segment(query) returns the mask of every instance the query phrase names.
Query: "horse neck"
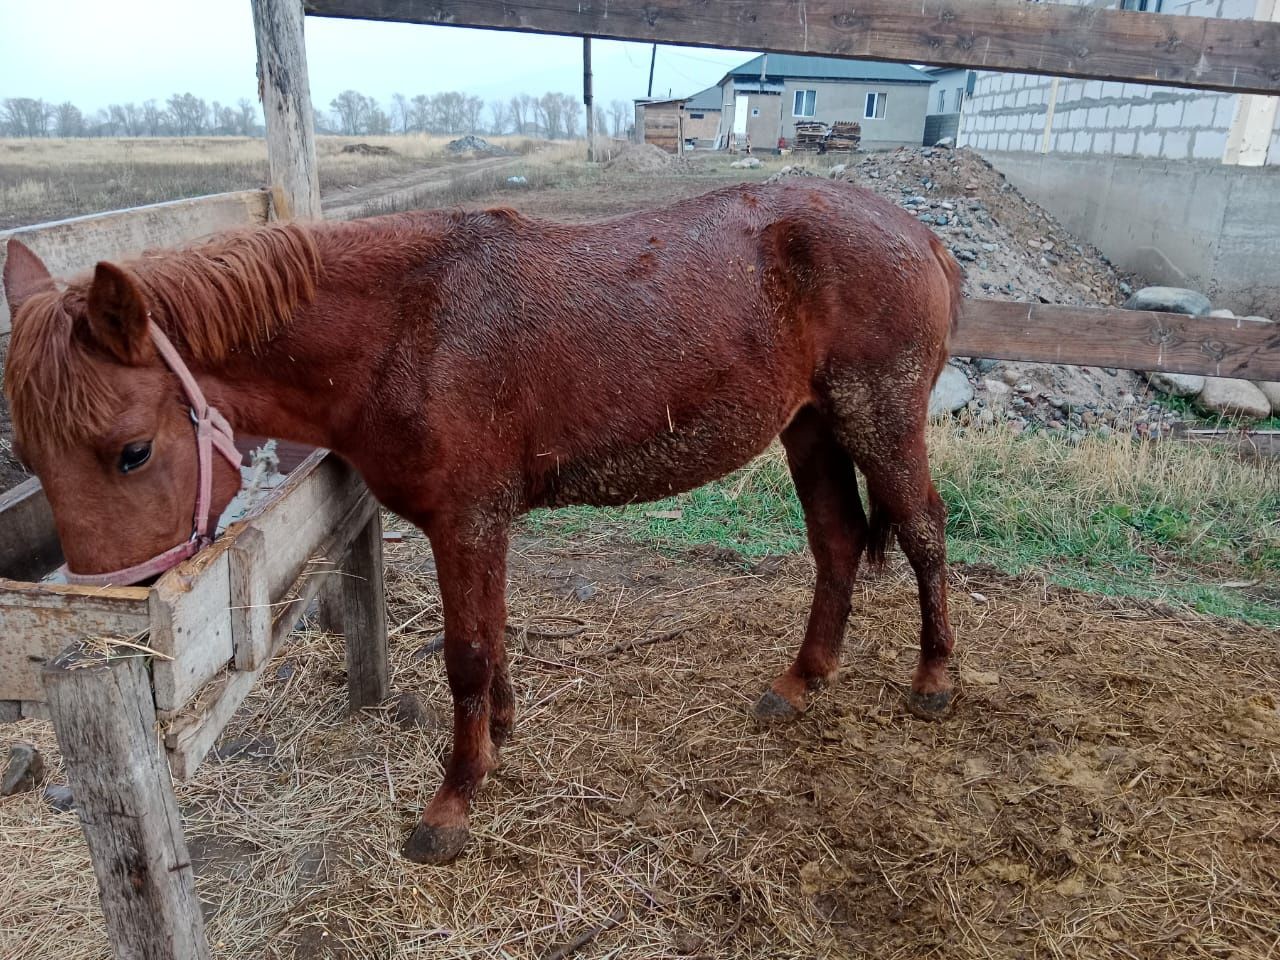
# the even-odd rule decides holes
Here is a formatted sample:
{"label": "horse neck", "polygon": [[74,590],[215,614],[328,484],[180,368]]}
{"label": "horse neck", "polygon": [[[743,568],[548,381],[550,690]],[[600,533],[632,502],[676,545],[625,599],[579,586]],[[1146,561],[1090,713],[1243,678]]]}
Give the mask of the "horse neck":
{"label": "horse neck", "polygon": [[379,365],[401,333],[396,324],[396,293],[407,270],[424,261],[440,234],[439,226],[424,218],[390,218],[351,224],[317,227],[323,269],[314,300],[297,310],[289,323],[268,343],[256,349],[235,351],[225,362],[197,374],[211,402],[221,410],[237,431],[325,447],[347,454],[362,436],[360,426],[369,402],[375,397]]}

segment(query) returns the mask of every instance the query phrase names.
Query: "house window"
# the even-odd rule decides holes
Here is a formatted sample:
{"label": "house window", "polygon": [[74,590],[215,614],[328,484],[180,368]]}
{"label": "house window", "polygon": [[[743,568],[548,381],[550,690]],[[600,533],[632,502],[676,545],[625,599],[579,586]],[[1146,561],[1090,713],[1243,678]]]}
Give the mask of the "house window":
{"label": "house window", "polygon": [[705,114],[701,113],[690,113],[689,115],[690,119],[703,119]]}
{"label": "house window", "polygon": [[816,90],[796,90],[794,94],[793,109],[793,116],[800,117],[814,117],[816,110]]}
{"label": "house window", "polygon": [[887,92],[873,92],[866,95],[864,114],[864,119],[869,119],[884,118],[886,113]]}
{"label": "house window", "polygon": [[957,113],[961,112],[964,100],[964,87],[959,88],[955,88],[953,101],[954,105],[953,112]]}
{"label": "house window", "polygon": [[945,109],[946,91],[942,89],[939,89],[937,103],[937,113],[946,113]]}
{"label": "house window", "polygon": [[1141,12],[1161,12],[1162,0],[1120,0],[1118,9]]}

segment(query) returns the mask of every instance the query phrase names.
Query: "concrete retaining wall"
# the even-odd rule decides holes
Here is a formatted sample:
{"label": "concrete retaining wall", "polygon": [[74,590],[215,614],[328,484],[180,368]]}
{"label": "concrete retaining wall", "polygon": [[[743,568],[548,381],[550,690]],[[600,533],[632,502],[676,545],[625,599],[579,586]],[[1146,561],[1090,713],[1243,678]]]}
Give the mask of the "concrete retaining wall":
{"label": "concrete retaining wall", "polygon": [[1280,245],[1280,168],[1227,166],[1215,161],[1170,161],[1124,157],[1046,155],[996,152],[985,155],[1014,185],[1053,214],[1073,233],[1098,247],[1122,269],[1137,272],[1153,282],[1201,289],[1219,307],[1227,307],[1239,314],[1280,318],[1280,270],[1275,269]]}

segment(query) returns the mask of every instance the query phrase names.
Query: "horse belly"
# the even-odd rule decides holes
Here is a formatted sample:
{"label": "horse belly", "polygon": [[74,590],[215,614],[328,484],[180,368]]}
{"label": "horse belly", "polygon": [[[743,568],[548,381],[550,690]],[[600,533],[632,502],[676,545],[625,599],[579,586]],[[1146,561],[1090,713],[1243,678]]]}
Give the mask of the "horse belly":
{"label": "horse belly", "polygon": [[558,463],[547,474],[544,495],[536,498],[539,506],[593,505],[610,506],[655,500],[690,490],[730,473],[760,454],[786,425],[799,403],[771,411],[748,411],[730,421],[703,419],[684,424],[674,423],[636,443]]}

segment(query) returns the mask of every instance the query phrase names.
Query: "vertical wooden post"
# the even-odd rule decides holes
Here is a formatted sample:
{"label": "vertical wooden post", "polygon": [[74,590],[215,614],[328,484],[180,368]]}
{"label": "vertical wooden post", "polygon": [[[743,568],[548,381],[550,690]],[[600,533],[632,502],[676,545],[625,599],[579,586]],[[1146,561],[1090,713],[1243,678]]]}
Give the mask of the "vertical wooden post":
{"label": "vertical wooden post", "polygon": [[320,613],[323,630],[344,635],[346,642],[346,660],[350,709],[354,713],[362,708],[379,704],[390,695],[390,685],[383,571],[381,515],[376,509],[349,546],[336,572],[328,575],[331,580],[320,595]]}
{"label": "vertical wooden post", "polygon": [[259,94],[263,107],[266,130],[270,176],[277,212],[301,219],[320,219],[321,212],[313,116],[304,42],[304,17],[302,0],[251,0],[257,46]]}
{"label": "vertical wooden post", "polygon": [[1040,152],[1045,155],[1050,149],[1052,130],[1060,84],[1060,78],[1054,77],[1051,81],[1047,99],[1047,105]]}
{"label": "vertical wooden post", "polygon": [[202,916],[168,767],[159,745],[151,686],[143,659],[137,655],[114,657],[92,654],[75,645],[45,666],[42,676],[54,729],[90,853],[110,942],[116,956],[154,960],[205,960],[209,957]]}
{"label": "vertical wooden post", "polygon": [[592,71],[591,62],[591,40],[590,36],[583,36],[584,91],[584,101],[586,113],[587,163],[595,162],[595,126]]}
{"label": "vertical wooden post", "polygon": [[[1224,151],[1223,163],[1246,166],[1264,166],[1266,163],[1280,99],[1276,97],[1240,93],[1237,97],[1233,119]],[[1280,0],[1257,0],[1254,20],[1280,22]]]}

